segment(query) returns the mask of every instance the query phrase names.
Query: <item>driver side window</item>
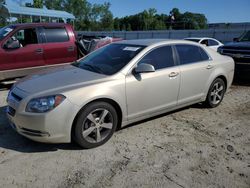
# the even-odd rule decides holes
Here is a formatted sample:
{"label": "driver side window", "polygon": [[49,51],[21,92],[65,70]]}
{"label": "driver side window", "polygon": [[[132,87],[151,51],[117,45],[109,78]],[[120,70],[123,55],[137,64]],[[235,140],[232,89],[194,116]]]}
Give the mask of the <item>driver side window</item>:
{"label": "driver side window", "polygon": [[149,64],[154,66],[155,70],[163,69],[166,68],[171,67],[175,65],[173,56],[172,47],[170,46],[163,46],[165,47],[160,47],[150,52],[142,58],[138,64],[138,65],[143,63],[145,64]]}
{"label": "driver side window", "polygon": [[24,47],[30,44],[37,44],[38,42],[36,30],[35,28],[28,28],[26,29],[22,29],[16,32],[13,36],[14,38],[20,42],[21,47]]}

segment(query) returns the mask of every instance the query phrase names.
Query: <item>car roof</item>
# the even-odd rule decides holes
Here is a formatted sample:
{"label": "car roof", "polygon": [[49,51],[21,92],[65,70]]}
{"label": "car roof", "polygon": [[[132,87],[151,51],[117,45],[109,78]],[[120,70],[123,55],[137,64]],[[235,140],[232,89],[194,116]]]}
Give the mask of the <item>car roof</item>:
{"label": "car roof", "polygon": [[208,37],[191,37],[187,38],[184,39],[196,39],[200,40],[205,39],[211,39],[216,40],[216,39]]}
{"label": "car roof", "polygon": [[46,26],[53,26],[51,27],[56,26],[65,26],[70,24],[62,23],[20,23],[18,24],[11,24],[11,26],[18,27],[24,27],[22,26],[27,27],[31,27]]}
{"label": "car roof", "polygon": [[124,40],[117,42],[114,43],[122,44],[135,45],[148,46],[164,43],[185,43],[194,44],[193,42],[189,41],[182,40],[170,39],[138,39],[134,40]]}

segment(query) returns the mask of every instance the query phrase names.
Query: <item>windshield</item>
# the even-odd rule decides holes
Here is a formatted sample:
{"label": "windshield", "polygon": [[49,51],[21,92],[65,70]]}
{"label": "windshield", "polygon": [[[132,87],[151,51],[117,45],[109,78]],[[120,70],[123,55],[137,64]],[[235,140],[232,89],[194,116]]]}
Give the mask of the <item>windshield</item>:
{"label": "windshield", "polygon": [[5,27],[0,29],[0,40],[1,40],[16,28],[13,26],[7,26]]}
{"label": "windshield", "polygon": [[104,47],[97,50],[78,62],[72,64],[75,66],[86,70],[87,70],[98,73],[107,75],[111,75],[116,73],[119,71],[126,65],[141,51],[146,47],[144,46],[137,45],[121,44],[111,44],[109,45]]}
{"label": "windshield", "polygon": [[186,40],[199,43],[200,39],[184,39]]}
{"label": "windshield", "polygon": [[239,41],[242,42],[249,42],[250,40],[250,31],[246,32],[245,34],[242,34],[244,35],[240,37]]}

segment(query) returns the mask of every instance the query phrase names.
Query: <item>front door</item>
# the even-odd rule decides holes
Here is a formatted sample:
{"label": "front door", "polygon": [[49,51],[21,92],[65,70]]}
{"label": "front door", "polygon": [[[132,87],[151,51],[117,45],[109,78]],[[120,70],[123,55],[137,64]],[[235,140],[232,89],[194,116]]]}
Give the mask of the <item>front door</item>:
{"label": "front door", "polygon": [[131,73],[126,76],[126,94],[127,98],[128,120],[137,118],[154,113],[156,113],[165,109],[175,107],[177,103],[180,81],[180,74],[178,66],[175,66],[173,55],[172,46],[164,46],[155,49],[150,52],[141,59],[137,64],[145,63],[153,65],[156,71],[151,73],[140,73],[142,74]]}
{"label": "front door", "polygon": [[4,47],[5,45],[2,46],[1,63],[1,70],[10,70],[28,68],[39,66],[44,66],[45,64],[43,54],[43,50],[41,45],[38,41],[38,37],[36,28],[25,28],[19,30],[12,35],[6,42],[7,43],[13,40],[17,40],[21,43],[19,48],[6,48]]}

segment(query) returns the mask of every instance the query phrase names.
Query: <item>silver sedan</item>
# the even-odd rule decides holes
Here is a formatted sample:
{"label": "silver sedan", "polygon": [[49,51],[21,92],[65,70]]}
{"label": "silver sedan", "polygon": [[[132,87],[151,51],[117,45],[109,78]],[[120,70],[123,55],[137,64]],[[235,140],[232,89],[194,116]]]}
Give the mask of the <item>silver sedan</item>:
{"label": "silver sedan", "polygon": [[193,104],[202,102],[208,107],[217,107],[222,101],[225,93],[232,83],[234,72],[234,63],[232,58],[223,56],[212,50],[199,44],[188,41],[178,40],[171,40],[150,39],[146,40],[133,40],[114,43],[102,48],[75,62],[71,65],[38,73],[27,77],[15,84],[9,93],[7,113],[12,127],[20,134],[35,141],[54,143],[67,143],[74,140],[81,146],[85,148],[92,148],[103,144],[111,138],[116,129],[138,121]]}

